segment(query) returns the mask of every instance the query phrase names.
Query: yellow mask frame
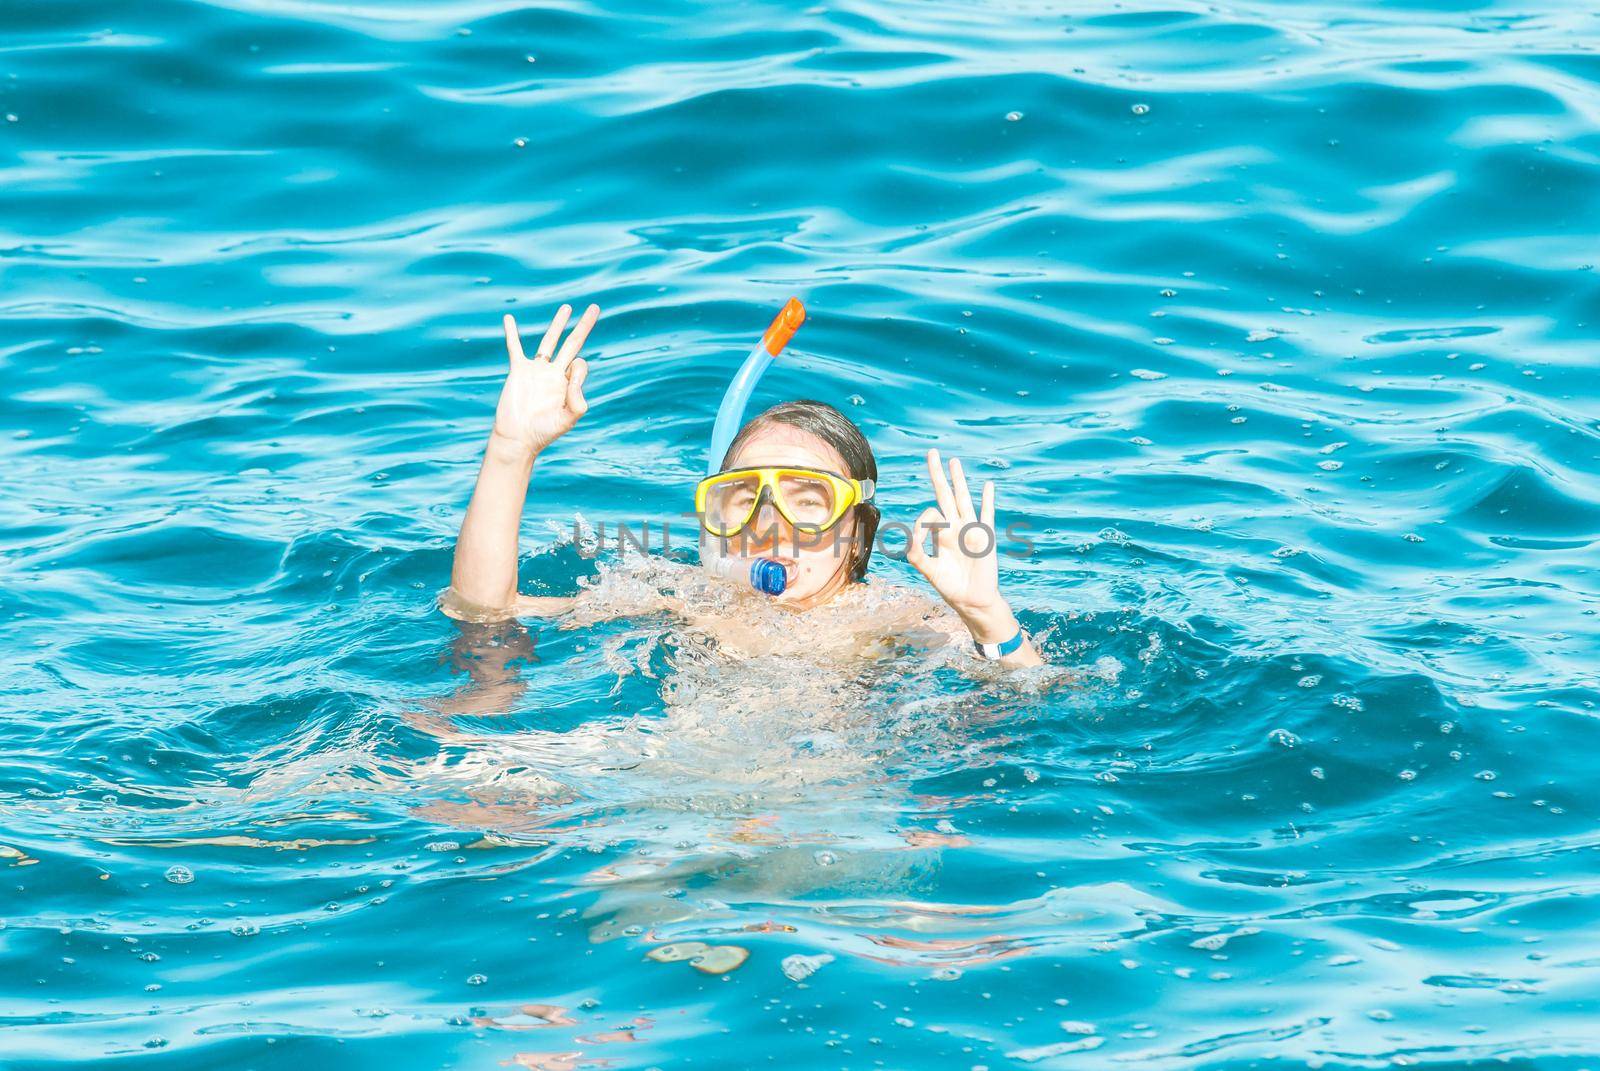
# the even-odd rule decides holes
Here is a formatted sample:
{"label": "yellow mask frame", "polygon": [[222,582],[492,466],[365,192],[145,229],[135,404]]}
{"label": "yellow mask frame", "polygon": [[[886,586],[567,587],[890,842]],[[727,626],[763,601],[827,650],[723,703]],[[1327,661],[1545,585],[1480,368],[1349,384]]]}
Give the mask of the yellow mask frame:
{"label": "yellow mask frame", "polygon": [[[721,471],[698,481],[695,494],[695,510],[705,531],[720,538],[728,538],[742,531],[756,515],[764,498],[770,499],[780,516],[799,532],[818,533],[826,531],[836,525],[854,505],[871,501],[875,492],[873,480],[858,480],[825,470],[801,466],[757,466]],[[802,521],[784,497],[781,481],[789,476],[819,480],[829,485],[833,494],[832,514],[824,522]],[[753,474],[759,479],[747,512],[735,523],[716,525],[706,514],[706,504],[710,493],[717,487],[746,480]]]}

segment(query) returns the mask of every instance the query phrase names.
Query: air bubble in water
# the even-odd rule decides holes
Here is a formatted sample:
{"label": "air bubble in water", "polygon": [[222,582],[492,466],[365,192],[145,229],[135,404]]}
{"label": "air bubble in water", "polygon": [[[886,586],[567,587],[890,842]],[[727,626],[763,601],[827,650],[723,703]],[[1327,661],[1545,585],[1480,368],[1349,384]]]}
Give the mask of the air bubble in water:
{"label": "air bubble in water", "polygon": [[781,963],[782,973],[792,981],[799,982],[809,977],[822,967],[834,960],[834,955],[824,953],[811,956],[797,954],[786,957]]}
{"label": "air bubble in water", "polygon": [[1024,117],[1024,113],[1014,110],[1007,113],[1005,118],[1009,122],[1018,122]]}
{"label": "air bubble in water", "polygon": [[1131,106],[1131,113],[1137,116],[1142,116],[1148,114],[1150,110],[1149,105],[1144,103],[1137,103]]}
{"label": "air bubble in water", "polygon": [[166,870],[165,877],[168,882],[175,884],[188,884],[194,880],[194,873],[186,866],[175,865]]}

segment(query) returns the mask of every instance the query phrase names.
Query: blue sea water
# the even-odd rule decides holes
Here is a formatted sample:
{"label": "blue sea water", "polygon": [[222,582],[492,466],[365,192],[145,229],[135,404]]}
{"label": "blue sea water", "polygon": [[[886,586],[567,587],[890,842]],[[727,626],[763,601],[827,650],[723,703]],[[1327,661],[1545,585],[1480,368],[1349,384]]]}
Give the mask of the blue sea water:
{"label": "blue sea water", "polygon": [[[1600,19],[1591,5],[1550,0],[1217,3],[849,0],[816,4],[257,0],[19,0],[0,8],[0,577],[0,1066],[179,1068],[873,1068],[1600,1067],[1600,633],[1600,373]],[[1004,560],[1004,587],[1058,672],[1012,676],[911,654],[850,676],[771,657],[734,670],[661,615],[570,628],[461,626],[435,609],[495,402],[507,310],[532,334],[563,300],[604,306],[589,347],[591,413],[539,463],[524,529],[524,589],[557,594],[596,582],[620,599],[653,581],[592,532],[685,510],[722,385],[776,307],[794,293],[812,314],[761,397],[817,396],[849,410],[877,448],[886,517],[909,521],[928,501],[920,454],[933,444],[998,482],[1001,520],[1026,526],[1033,552]],[[905,562],[882,558],[873,583],[921,585]]]}

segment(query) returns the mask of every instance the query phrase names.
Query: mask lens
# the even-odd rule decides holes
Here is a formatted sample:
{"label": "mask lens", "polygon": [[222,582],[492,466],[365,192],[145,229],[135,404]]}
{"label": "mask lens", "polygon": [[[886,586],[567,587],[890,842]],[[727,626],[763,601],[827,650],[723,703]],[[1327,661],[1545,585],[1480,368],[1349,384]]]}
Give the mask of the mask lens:
{"label": "mask lens", "polygon": [[787,472],[779,475],[777,482],[780,497],[793,523],[800,526],[821,528],[834,519],[837,499],[833,486],[829,481],[805,473]]}
{"label": "mask lens", "polygon": [[707,527],[716,534],[729,535],[741,528],[749,520],[759,489],[759,477],[755,474],[744,474],[722,480],[708,487],[705,499],[704,520]]}

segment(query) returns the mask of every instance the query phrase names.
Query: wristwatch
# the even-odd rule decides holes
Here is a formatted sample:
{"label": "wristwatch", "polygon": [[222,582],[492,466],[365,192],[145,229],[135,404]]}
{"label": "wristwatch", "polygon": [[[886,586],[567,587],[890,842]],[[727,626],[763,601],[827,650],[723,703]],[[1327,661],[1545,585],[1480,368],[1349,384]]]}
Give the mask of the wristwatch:
{"label": "wristwatch", "polygon": [[1004,641],[997,643],[985,643],[974,640],[975,646],[982,657],[991,660],[998,660],[1020,649],[1025,639],[1023,628],[1019,627],[1015,635]]}

